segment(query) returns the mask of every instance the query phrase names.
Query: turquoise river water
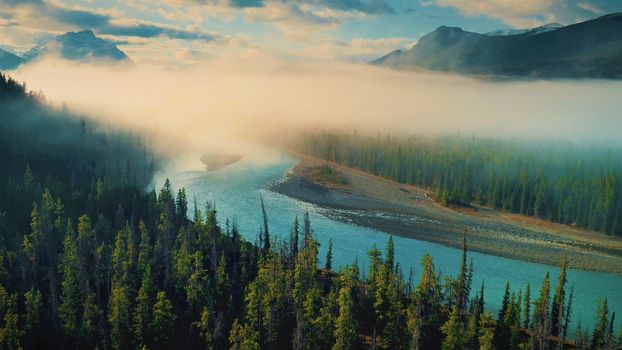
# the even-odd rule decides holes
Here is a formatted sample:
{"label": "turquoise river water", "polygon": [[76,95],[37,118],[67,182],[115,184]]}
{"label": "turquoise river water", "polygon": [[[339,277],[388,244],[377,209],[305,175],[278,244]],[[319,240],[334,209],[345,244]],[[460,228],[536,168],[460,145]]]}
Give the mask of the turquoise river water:
{"label": "turquoise river water", "polygon": [[[161,186],[167,177],[175,188],[186,188],[191,207],[193,197],[202,205],[207,201],[214,203],[217,209],[219,222],[223,226],[227,218],[236,220],[242,234],[247,240],[254,242],[261,223],[260,195],[263,197],[267,210],[272,235],[288,238],[295,215],[301,216],[309,210],[315,237],[320,243],[319,260],[324,260],[328,239],[333,237],[333,267],[352,263],[357,258],[362,269],[367,269],[367,252],[374,244],[383,251],[389,237],[387,233],[329,219],[322,214],[324,209],[266,190],[269,184],[283,179],[287,173],[296,163],[296,159],[279,151],[269,151],[257,156],[246,156],[240,162],[218,170],[207,172],[199,161],[200,154],[188,154],[167,165],[155,177],[155,187]],[[531,284],[533,300],[537,295],[546,271],[551,273],[552,287],[554,291],[558,271],[556,267],[505,258],[474,252],[469,252],[474,262],[474,289],[478,290],[482,282],[485,281],[485,296],[486,308],[496,313],[500,305],[506,280],[510,282],[512,290],[524,289],[527,284]],[[622,275],[574,270],[568,272],[569,285],[574,285],[575,297],[572,308],[572,321],[568,335],[572,335],[578,323],[591,328],[594,323],[597,301],[607,296],[610,309],[617,313],[616,333],[622,319]],[[411,266],[414,270],[416,283],[421,258],[427,251],[431,254],[438,269],[444,274],[456,275],[461,255],[459,250],[428,242],[394,236],[396,257],[406,276]]]}

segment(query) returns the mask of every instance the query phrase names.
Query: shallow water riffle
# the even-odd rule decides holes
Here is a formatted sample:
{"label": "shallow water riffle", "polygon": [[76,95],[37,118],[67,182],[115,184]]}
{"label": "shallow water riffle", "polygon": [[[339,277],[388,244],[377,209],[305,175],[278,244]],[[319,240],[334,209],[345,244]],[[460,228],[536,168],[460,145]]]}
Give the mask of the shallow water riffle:
{"label": "shallow water riffle", "polygon": [[[329,237],[333,239],[333,267],[353,263],[357,258],[362,271],[367,270],[367,251],[375,245],[383,251],[389,237],[388,233],[362,227],[330,219],[326,216],[326,210],[267,190],[270,184],[283,179],[296,162],[294,157],[276,150],[263,150],[255,154],[246,155],[239,162],[215,171],[206,171],[200,161],[201,154],[185,154],[172,161],[156,174],[153,186],[160,187],[166,178],[170,180],[173,188],[186,188],[191,208],[194,197],[202,209],[207,200],[216,206],[220,225],[224,227],[228,218],[230,222],[235,221],[244,237],[251,242],[255,242],[261,223],[260,195],[264,198],[272,236],[287,240],[296,214],[300,217],[309,211],[315,237],[320,242],[319,259],[323,263]],[[532,301],[536,298],[547,270],[551,273],[552,287],[554,291],[558,272],[557,267],[504,258],[475,252],[470,252],[474,265],[473,289],[478,290],[481,284],[485,283],[486,308],[496,313],[500,305],[506,281],[510,282],[512,290],[524,289],[530,283],[532,291]],[[569,334],[574,334],[574,330],[580,320],[582,326],[591,328],[594,322],[597,303],[600,298],[607,298],[611,310],[622,316],[622,275],[576,270],[570,270],[568,274],[568,288],[573,285],[575,298],[572,307],[572,316]],[[419,262],[425,253],[431,254],[440,273],[456,275],[460,262],[461,254],[457,249],[409,238],[395,237],[396,259],[407,277],[412,267],[415,283],[420,270]],[[618,317],[615,330],[619,329],[622,317]]]}

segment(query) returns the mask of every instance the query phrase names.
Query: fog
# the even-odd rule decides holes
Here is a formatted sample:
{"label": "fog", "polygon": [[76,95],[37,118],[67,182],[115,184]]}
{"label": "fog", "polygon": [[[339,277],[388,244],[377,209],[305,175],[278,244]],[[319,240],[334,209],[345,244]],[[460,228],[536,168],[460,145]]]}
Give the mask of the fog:
{"label": "fog", "polygon": [[203,65],[181,70],[169,70],[150,68],[123,69],[72,63],[50,59],[27,65],[12,73],[17,80],[27,82],[29,90],[42,90],[56,105],[65,102],[72,109],[114,125],[128,126],[151,134],[151,140],[162,149],[178,150],[183,146],[194,151],[247,145],[262,140],[279,140],[295,131],[320,128],[375,133],[448,133],[557,139],[619,144],[622,127],[622,82],[606,81],[541,81],[493,82],[436,73],[400,72],[362,65],[334,64],[319,65],[278,62],[211,61]]}

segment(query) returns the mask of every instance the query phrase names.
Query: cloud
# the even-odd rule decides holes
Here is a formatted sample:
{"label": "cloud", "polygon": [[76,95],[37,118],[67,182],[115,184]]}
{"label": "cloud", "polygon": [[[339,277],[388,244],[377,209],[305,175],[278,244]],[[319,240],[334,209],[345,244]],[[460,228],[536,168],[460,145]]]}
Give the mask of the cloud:
{"label": "cloud", "polygon": [[[433,4],[443,7],[452,7],[457,9],[463,14],[467,16],[483,16],[500,19],[509,25],[515,27],[531,27],[543,24],[543,22],[549,19],[546,15],[552,7],[555,0],[526,0],[518,1],[496,0],[474,0],[470,1],[454,0],[435,0]],[[432,2],[428,2],[423,4],[428,6]]]}
{"label": "cloud", "polygon": [[604,14],[605,12],[601,9],[596,6],[595,5],[588,2],[581,2],[577,4],[577,7],[586,11],[593,12],[591,13],[598,14]]}
{"label": "cloud", "polygon": [[456,9],[466,16],[484,16],[501,20],[512,27],[523,28],[532,27],[552,22],[558,22],[567,25],[590,19],[597,15],[622,11],[622,1],[602,0],[588,0],[584,1],[570,0],[523,0],[519,1],[497,0],[474,0],[470,1],[456,0],[432,0],[419,2],[424,6],[436,5],[443,7],[451,7]]}
{"label": "cloud", "polygon": [[182,4],[189,5],[212,5],[227,6],[235,8],[261,8],[275,3],[279,3],[291,5],[306,5],[315,6],[342,11],[356,11],[368,14],[372,14],[391,13],[395,11],[387,0],[164,0],[164,2],[174,5],[178,5]]}
{"label": "cloud", "polygon": [[357,11],[368,14],[381,14],[394,12],[393,7],[385,0],[312,0],[308,3],[325,6],[336,10],[349,11]]}
{"label": "cloud", "polygon": [[[17,80],[27,82],[32,89],[44,91],[49,98],[59,104],[65,102],[89,115],[102,117],[112,125],[131,125],[142,131],[156,128],[166,135],[150,138],[156,143],[164,141],[174,145],[188,144],[198,151],[204,151],[216,146],[226,147],[234,141],[242,142],[259,138],[283,139],[289,130],[309,130],[317,128],[338,128],[373,133],[448,133],[479,134],[489,136],[541,137],[576,141],[613,142],[620,144],[619,131],[621,126],[619,97],[622,81],[545,81],[489,82],[457,76],[436,73],[397,72],[371,66],[334,63],[295,63],[279,60],[253,62],[243,58],[226,57],[182,70],[164,70],[142,65],[130,71],[119,71],[61,61],[48,60],[25,66],[13,74]],[[203,52],[177,52],[181,56],[201,57]]]}
{"label": "cloud", "polygon": [[263,0],[231,0],[231,5],[234,7],[244,8],[247,7],[259,7],[263,6]]}
{"label": "cloud", "polygon": [[[246,21],[265,23],[279,29],[282,33],[291,38],[308,41],[319,32],[336,28],[345,22],[360,18],[364,16],[396,13],[394,9],[387,0],[161,0],[166,7],[159,11],[164,17],[193,19],[196,23],[205,21],[207,17],[216,15],[231,19],[240,13]],[[135,5],[144,8],[142,0],[134,0]]]}
{"label": "cloud", "polygon": [[28,1],[12,1],[0,3],[0,10],[10,16],[12,25],[26,29],[46,31],[63,31],[89,28],[100,34],[124,36],[132,36],[145,38],[160,37],[167,37],[173,39],[196,40],[208,42],[219,38],[218,34],[199,29],[192,30],[176,28],[171,26],[143,21],[125,20],[120,12],[112,10],[94,10],[77,7],[69,7],[60,3],[44,2],[40,0],[32,0]]}
{"label": "cloud", "polygon": [[181,30],[170,27],[148,23],[143,23],[140,22],[124,24],[108,23],[103,26],[97,27],[100,33],[118,36],[131,36],[144,38],[167,37],[172,39],[193,40],[197,40],[209,42],[218,39],[219,35],[215,33],[210,33],[203,30]]}
{"label": "cloud", "polygon": [[308,59],[335,61],[356,62],[362,63],[367,62],[383,55],[398,48],[411,48],[414,44],[412,40],[407,38],[389,38],[373,39],[357,38],[347,42],[336,40],[312,46],[307,48],[298,54]]}
{"label": "cloud", "polygon": [[317,40],[317,35],[329,29],[335,29],[345,22],[362,16],[361,12],[355,12],[339,11],[328,8],[324,8],[290,2],[271,1],[265,3],[263,7],[255,8],[247,8],[243,10],[246,19],[253,22],[264,23],[268,23],[278,29],[286,36],[292,39],[300,41],[311,42]]}

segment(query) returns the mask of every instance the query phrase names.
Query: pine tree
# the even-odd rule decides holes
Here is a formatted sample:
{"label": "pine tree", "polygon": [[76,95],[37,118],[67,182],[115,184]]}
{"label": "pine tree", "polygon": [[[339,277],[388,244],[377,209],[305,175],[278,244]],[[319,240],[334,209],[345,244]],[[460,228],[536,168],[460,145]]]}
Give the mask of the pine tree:
{"label": "pine tree", "polygon": [[226,260],[223,252],[222,253],[218,265],[215,276],[216,298],[216,307],[220,310],[224,310],[228,307],[229,297],[230,283],[227,272]]}
{"label": "pine tree", "polygon": [[298,255],[299,245],[299,225],[298,216],[296,216],[294,222],[290,241],[291,246],[290,250],[291,250],[292,257],[294,258]]}
{"label": "pine tree", "polygon": [[565,313],[565,318],[563,327],[562,332],[562,338],[566,339],[567,335],[567,332],[571,317],[572,311],[572,305],[574,293],[574,286],[571,286],[571,288]]}
{"label": "pine tree", "polygon": [[91,221],[87,215],[83,215],[78,220],[76,244],[77,246],[77,254],[79,261],[79,268],[78,272],[79,276],[79,285],[82,290],[86,290],[92,288],[91,281],[94,272],[93,268],[95,264],[95,256],[96,242],[95,233],[92,227]]}
{"label": "pine tree", "polygon": [[462,257],[460,269],[455,285],[455,291],[456,299],[455,303],[457,306],[459,315],[463,320],[465,314],[471,286],[470,285],[470,276],[472,272],[472,266],[470,274],[467,264],[467,253],[466,232],[465,230],[463,234],[462,249]]}
{"label": "pine tree", "polygon": [[146,265],[142,278],[141,286],[136,297],[133,321],[133,330],[134,336],[139,347],[148,345],[152,336],[149,331],[152,320],[153,299],[155,292],[155,288],[150,265]]}
{"label": "pine tree", "polygon": [[354,316],[354,303],[352,297],[352,290],[354,282],[353,276],[353,272],[351,268],[346,268],[341,274],[340,281],[340,285],[338,303],[339,315],[336,320],[334,332],[335,342],[332,348],[334,350],[344,350],[353,349],[357,342],[358,331],[357,330],[357,321]]}
{"label": "pine tree", "polygon": [[36,339],[40,334],[42,322],[43,310],[43,301],[41,292],[37,289],[32,288],[24,294],[25,313],[24,318],[24,333],[29,335],[27,341],[36,343]]}
{"label": "pine tree", "polygon": [[530,309],[531,305],[530,294],[530,286],[531,285],[527,284],[524,300],[523,315],[523,328],[528,329],[530,328]]}
{"label": "pine tree", "polygon": [[237,318],[233,322],[230,333],[229,341],[231,345],[230,350],[259,350],[260,348],[258,340],[259,336],[257,332],[252,329],[249,325],[241,324]]}
{"label": "pine tree", "polygon": [[173,311],[173,305],[167,297],[165,292],[161,291],[157,293],[155,305],[153,307],[152,322],[151,320],[150,328],[153,335],[154,343],[166,348],[166,346],[173,338],[174,324],[176,317]]}
{"label": "pine tree", "polygon": [[0,300],[4,306],[5,312],[3,316],[4,327],[0,329],[0,349],[7,350],[22,349],[20,340],[24,332],[19,327],[19,315],[17,309],[17,294],[9,295],[3,292],[5,300]]}
{"label": "pine tree", "polygon": [[210,321],[210,314],[209,309],[206,305],[201,312],[200,319],[198,323],[199,334],[203,341],[204,341],[204,345],[206,349],[212,349],[213,336],[212,335],[213,332],[211,328]]}
{"label": "pine tree", "polygon": [[416,288],[408,311],[408,327],[411,337],[411,348],[420,350],[440,347],[440,341],[442,338],[440,331],[440,327],[442,323],[441,296],[439,281],[432,258],[429,254],[425,254],[421,261],[422,273],[419,283]]}
{"label": "pine tree", "polygon": [[114,349],[127,349],[131,347],[132,340],[131,331],[130,304],[127,288],[118,282],[113,282],[108,309],[108,320],[110,328],[110,340],[111,344]]}
{"label": "pine tree", "polygon": [[263,236],[262,239],[263,245],[263,249],[266,251],[270,250],[270,236],[268,222],[267,214],[263,199],[261,195],[260,194],[260,199],[262,214],[263,224],[263,228],[262,232]]}
{"label": "pine tree", "polygon": [[463,332],[464,328],[459,318],[459,314],[457,306],[453,305],[449,317],[449,318],[441,328],[441,330],[445,337],[442,343],[441,350],[458,350],[463,349],[466,343],[466,340]]}
{"label": "pine tree", "polygon": [[140,239],[138,256],[137,265],[137,271],[139,275],[144,274],[146,267],[152,263],[152,258],[153,250],[151,240],[151,236],[145,222],[141,220],[139,224]]}
{"label": "pine tree", "polygon": [[533,317],[533,326],[532,347],[539,350],[543,350],[548,348],[548,343],[547,339],[550,334],[550,317],[549,310],[550,288],[549,273],[547,272],[541,289],[539,297],[535,302],[535,307]]}
{"label": "pine tree", "polygon": [[386,253],[386,258],[385,263],[387,267],[388,271],[389,271],[393,272],[395,268],[395,249],[392,235],[389,235],[389,239],[387,244]]}
{"label": "pine tree", "polygon": [[557,286],[552,303],[551,308],[551,335],[556,336],[561,335],[563,330],[564,311],[565,303],[566,303],[565,296],[565,285],[567,282],[567,273],[568,261],[567,256],[564,256],[560,266],[560,272]]}
{"label": "pine tree", "polygon": [[605,348],[608,344],[609,313],[607,300],[606,298],[599,301],[597,311],[596,325],[593,332],[592,339],[592,349],[598,349]]}
{"label": "pine tree", "polygon": [[61,259],[61,268],[63,272],[61,286],[61,302],[59,306],[59,313],[62,327],[66,335],[75,341],[76,337],[78,336],[80,307],[79,279],[78,274],[80,267],[78,256],[78,250],[74,235],[73,227],[70,222],[67,225],[67,232],[63,244],[63,253]]}
{"label": "pine tree", "polygon": [[303,248],[308,246],[310,242],[313,238],[313,233],[311,227],[311,225],[309,216],[309,212],[307,211],[304,216],[303,221]]}
{"label": "pine tree", "polygon": [[82,306],[82,320],[80,328],[80,344],[86,348],[95,348],[103,346],[103,343],[100,338],[101,334],[103,333],[102,326],[103,319],[102,318],[103,313],[98,306],[95,293],[89,290],[85,294],[84,300]]}
{"label": "pine tree", "polygon": [[506,283],[503,297],[501,307],[498,314],[497,323],[494,335],[494,344],[497,349],[508,349],[510,340],[510,326],[506,320],[506,316],[509,312],[512,305],[510,297],[510,288],[509,281],[506,281]]}
{"label": "pine tree", "polygon": [[493,341],[494,334],[493,329],[491,325],[493,321],[490,312],[484,312],[479,322],[479,332],[478,336],[479,350],[494,350]]}
{"label": "pine tree", "polygon": [[329,243],[326,256],[325,269],[329,271],[332,270],[332,256],[333,258],[332,251],[333,243],[332,239],[333,238],[329,239]]}

